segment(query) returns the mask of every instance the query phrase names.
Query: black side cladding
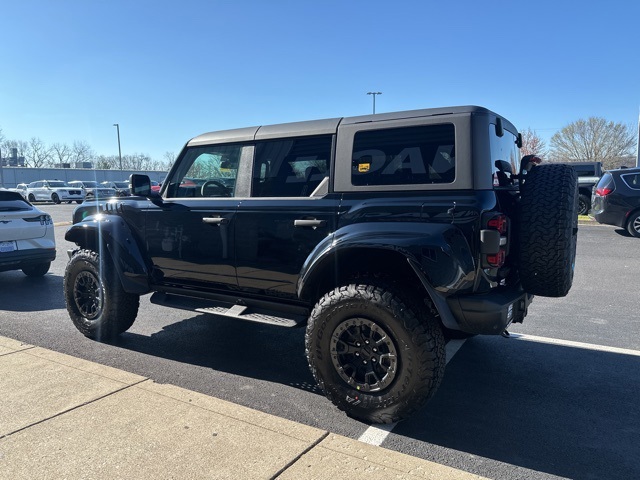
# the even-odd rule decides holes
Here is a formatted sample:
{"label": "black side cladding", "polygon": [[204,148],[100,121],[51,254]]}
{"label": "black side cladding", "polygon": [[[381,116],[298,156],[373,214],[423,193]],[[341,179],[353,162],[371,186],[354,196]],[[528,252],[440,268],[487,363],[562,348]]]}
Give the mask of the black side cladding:
{"label": "black side cladding", "polygon": [[520,244],[519,264],[520,277],[524,290],[530,294],[551,297],[559,297],[566,296],[572,285],[576,253],[578,193],[577,174],[571,166],[559,164],[549,164],[534,167],[526,176],[521,191],[519,236]]}

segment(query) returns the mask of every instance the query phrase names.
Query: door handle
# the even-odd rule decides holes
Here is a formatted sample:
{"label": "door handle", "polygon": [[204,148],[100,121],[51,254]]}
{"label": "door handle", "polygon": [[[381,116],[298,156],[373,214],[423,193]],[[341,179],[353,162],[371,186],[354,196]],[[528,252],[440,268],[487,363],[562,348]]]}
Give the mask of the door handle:
{"label": "door handle", "polygon": [[310,219],[297,219],[295,220],[294,221],[294,226],[297,227],[311,227],[315,228],[320,227],[324,227],[326,224],[326,220]]}
{"label": "door handle", "polygon": [[204,223],[212,225],[227,225],[229,222],[228,218],[222,217],[203,217],[202,220]]}

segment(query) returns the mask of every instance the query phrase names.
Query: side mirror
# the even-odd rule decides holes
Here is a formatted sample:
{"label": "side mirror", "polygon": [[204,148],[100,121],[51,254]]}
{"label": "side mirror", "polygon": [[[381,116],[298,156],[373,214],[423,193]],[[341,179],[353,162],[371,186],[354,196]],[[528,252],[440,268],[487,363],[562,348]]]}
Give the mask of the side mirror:
{"label": "side mirror", "polygon": [[130,193],[135,196],[151,197],[151,182],[149,176],[141,174],[132,174],[129,179],[129,185]]}

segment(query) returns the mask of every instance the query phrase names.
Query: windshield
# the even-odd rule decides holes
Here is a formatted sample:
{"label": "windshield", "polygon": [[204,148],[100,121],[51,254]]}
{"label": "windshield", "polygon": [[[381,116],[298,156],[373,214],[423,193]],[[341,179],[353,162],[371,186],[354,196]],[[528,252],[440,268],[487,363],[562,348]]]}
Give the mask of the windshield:
{"label": "windshield", "polygon": [[65,182],[61,181],[49,181],[48,183],[49,187],[68,187],[68,186]]}
{"label": "windshield", "polygon": [[114,184],[117,188],[128,189],[129,187],[129,186],[128,182],[113,182]]}
{"label": "windshield", "polygon": [[82,184],[83,184],[85,188],[97,188],[98,186],[97,182],[93,181],[83,181]]}

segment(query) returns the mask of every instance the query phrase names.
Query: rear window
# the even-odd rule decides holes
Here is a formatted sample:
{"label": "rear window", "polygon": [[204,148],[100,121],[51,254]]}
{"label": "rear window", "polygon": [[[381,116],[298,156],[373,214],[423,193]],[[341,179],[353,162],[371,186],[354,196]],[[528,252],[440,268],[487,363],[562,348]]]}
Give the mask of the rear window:
{"label": "rear window", "polygon": [[596,189],[608,188],[612,188],[613,186],[613,178],[611,174],[607,172],[600,178],[596,186]]}
{"label": "rear window", "polygon": [[367,130],[356,133],[354,140],[351,174],[352,186],[452,183],[455,178],[455,129],[453,124],[442,124],[377,130]]}

